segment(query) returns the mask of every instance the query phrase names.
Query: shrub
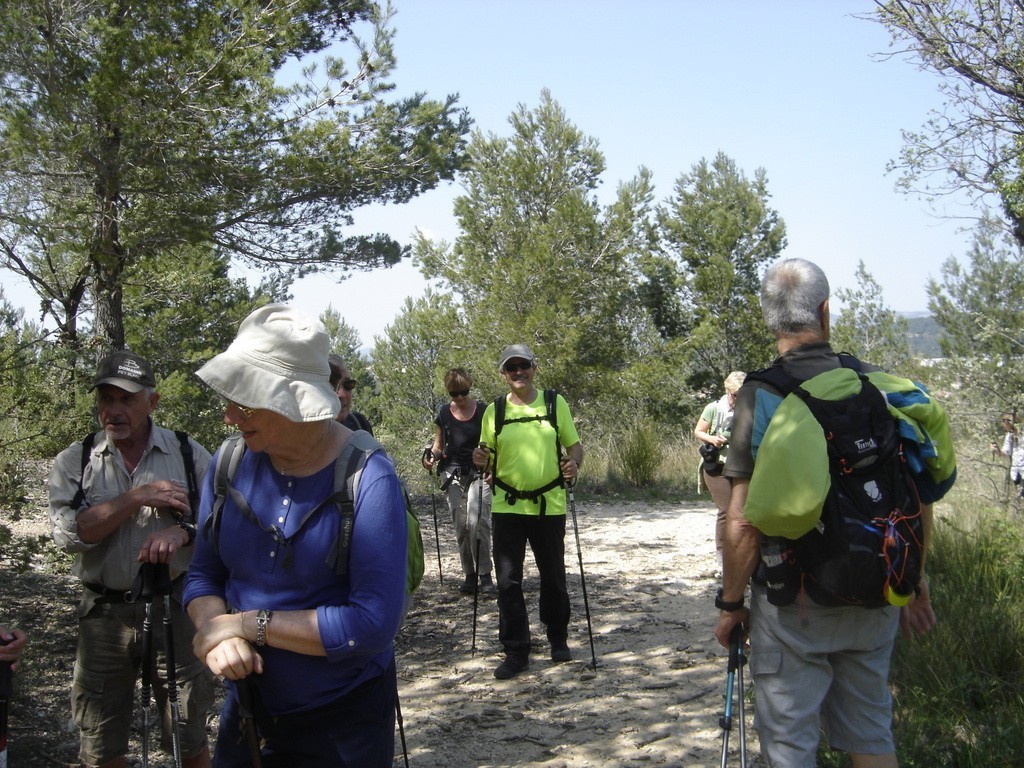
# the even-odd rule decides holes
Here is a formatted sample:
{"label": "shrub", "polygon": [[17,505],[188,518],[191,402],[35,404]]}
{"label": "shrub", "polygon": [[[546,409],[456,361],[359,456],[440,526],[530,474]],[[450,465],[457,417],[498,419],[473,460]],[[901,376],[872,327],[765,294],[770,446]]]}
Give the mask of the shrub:
{"label": "shrub", "polygon": [[971,528],[945,520],[937,521],[928,562],[929,581],[940,624],[925,637],[898,641],[893,663],[894,724],[901,765],[913,768],[956,766],[962,768],[1017,764],[1024,749],[1024,656],[1024,620],[1019,609],[1024,592],[1024,538],[1017,524],[1008,525],[1005,516],[991,510]]}
{"label": "shrub", "polygon": [[645,421],[635,423],[625,431],[618,448],[618,470],[627,483],[635,487],[642,487],[652,484],[664,458],[657,431],[652,423]]}

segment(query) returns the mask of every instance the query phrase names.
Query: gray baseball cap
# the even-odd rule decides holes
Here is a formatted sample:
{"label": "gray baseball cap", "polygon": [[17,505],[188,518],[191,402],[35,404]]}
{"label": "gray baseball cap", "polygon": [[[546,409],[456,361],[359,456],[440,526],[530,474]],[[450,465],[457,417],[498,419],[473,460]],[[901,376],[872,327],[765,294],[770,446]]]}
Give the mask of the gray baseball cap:
{"label": "gray baseball cap", "polygon": [[536,357],[530,348],[524,344],[514,344],[504,348],[501,354],[499,365],[499,370],[503,368],[510,359],[520,358],[532,363],[536,363]]}

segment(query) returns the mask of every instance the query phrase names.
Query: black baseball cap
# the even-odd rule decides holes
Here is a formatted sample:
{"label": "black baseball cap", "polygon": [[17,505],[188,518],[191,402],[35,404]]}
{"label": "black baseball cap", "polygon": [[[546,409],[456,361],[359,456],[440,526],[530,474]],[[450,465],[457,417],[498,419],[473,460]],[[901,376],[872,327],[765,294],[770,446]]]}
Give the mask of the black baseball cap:
{"label": "black baseball cap", "polygon": [[145,360],[132,352],[121,350],[104,357],[99,363],[92,389],[104,385],[111,385],[132,393],[136,393],[147,387],[155,387],[155,379],[150,364]]}

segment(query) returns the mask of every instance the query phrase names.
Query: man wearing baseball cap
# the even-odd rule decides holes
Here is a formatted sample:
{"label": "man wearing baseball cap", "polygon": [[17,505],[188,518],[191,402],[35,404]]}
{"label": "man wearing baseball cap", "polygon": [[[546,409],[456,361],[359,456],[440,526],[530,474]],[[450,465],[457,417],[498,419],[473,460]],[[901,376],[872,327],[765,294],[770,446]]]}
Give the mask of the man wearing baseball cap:
{"label": "man wearing baseball cap", "polygon": [[557,663],[572,660],[567,642],[570,611],[564,556],[567,502],[565,484],[575,482],[583,457],[583,449],[567,403],[559,393],[537,389],[534,382],[538,361],[526,344],[513,344],[504,349],[499,358],[499,371],[511,391],[486,407],[481,428],[480,445],[473,453],[474,465],[490,470],[492,478],[492,523],[493,557],[497,580],[499,616],[499,639],[507,656],[494,672],[496,679],[510,679],[528,668],[531,645],[529,620],[522,588],[526,543],[533,551],[540,579],[539,609],[541,622],[545,624],[551,660]]}
{"label": "man wearing baseball cap", "polygon": [[[79,631],[72,694],[72,714],[80,732],[80,759],[88,766],[126,766],[136,680],[141,662],[144,604],[132,598],[143,563],[166,564],[171,581],[173,650],[183,718],[180,728],[181,754],[185,768],[200,768],[211,765],[205,728],[207,711],[213,704],[214,678],[192,652],[193,627],[180,605],[183,576],[191,560],[195,535],[196,493],[212,458],[207,450],[186,435],[157,426],[151,417],[160,398],[150,363],[130,351],[116,351],[100,360],[93,384],[100,430],[58,454],[48,479],[52,537],[59,548],[76,556],[73,572],[83,581],[83,595],[78,607]],[[165,748],[171,746],[169,726],[172,711],[166,695],[165,634],[154,631],[151,639],[161,658],[155,669],[160,683],[153,688],[164,715],[160,719]],[[163,605],[154,602],[155,623],[163,621]]]}

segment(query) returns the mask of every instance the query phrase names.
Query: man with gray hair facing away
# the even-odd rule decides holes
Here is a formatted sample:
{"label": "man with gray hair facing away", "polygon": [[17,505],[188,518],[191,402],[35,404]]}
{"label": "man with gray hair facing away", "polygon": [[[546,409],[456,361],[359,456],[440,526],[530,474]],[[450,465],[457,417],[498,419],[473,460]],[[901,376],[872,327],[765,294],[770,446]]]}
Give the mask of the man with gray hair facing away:
{"label": "man with gray hair facing away", "polygon": [[[762,437],[774,408],[781,410],[784,394],[757,373],[748,375],[737,395],[725,475],[733,481],[723,549],[723,581],[714,605],[720,610],[715,633],[721,645],[728,647],[738,624],[749,634],[751,671],[756,689],[757,720],[762,754],[774,768],[814,768],[822,730],[833,748],[850,753],[853,768],[894,768],[898,765],[891,728],[892,701],[888,686],[890,659],[898,626],[908,636],[925,633],[936,624],[924,568],[931,520],[931,505],[955,479],[955,461],[945,428],[935,453],[943,458],[945,474],[932,478],[940,487],[933,487],[927,479],[911,474],[921,498],[922,544],[918,593],[901,607],[893,599],[878,608],[841,603],[819,604],[811,576],[793,575],[793,589],[781,597],[774,591],[782,577],[765,578],[770,543],[780,539],[764,535],[743,516],[761,502],[751,488],[756,463],[770,460]],[[761,306],[768,329],[775,335],[779,356],[769,371],[778,367],[791,379],[804,383],[822,373],[848,367],[868,375],[879,369],[836,354],[830,345],[829,284],[821,268],[803,259],[780,260],[768,269],[762,281]],[[803,489],[775,480],[770,508],[789,508]],[[946,427],[945,413],[920,388],[916,389],[935,424]],[[752,587],[749,612],[743,601],[748,581]],[[805,477],[810,462],[798,462]],[[760,445],[755,459],[752,445]]]}

